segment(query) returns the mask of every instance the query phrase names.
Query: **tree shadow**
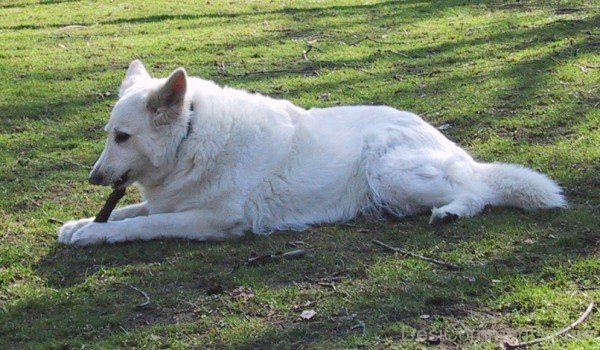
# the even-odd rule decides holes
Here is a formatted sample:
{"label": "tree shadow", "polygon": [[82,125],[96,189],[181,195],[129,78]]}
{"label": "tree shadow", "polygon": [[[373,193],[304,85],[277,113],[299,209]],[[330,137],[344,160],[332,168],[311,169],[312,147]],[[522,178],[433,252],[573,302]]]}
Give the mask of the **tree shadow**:
{"label": "tree shadow", "polygon": [[[450,8],[464,5],[464,1],[456,0],[451,0],[437,3],[426,3],[415,1],[400,3],[396,1],[387,1],[370,4],[352,5],[343,5],[308,7],[292,7],[286,6],[280,9],[239,12],[233,12],[223,11],[194,14],[187,12],[176,14],[171,13],[132,18],[122,18],[98,22],[102,25],[106,24],[110,25],[154,23],[173,20],[197,21],[196,26],[200,25],[199,21],[206,19],[233,19],[245,21],[251,21],[253,17],[282,15],[287,16],[309,17],[314,16],[335,16],[354,15],[362,11],[386,13],[388,17],[394,16],[391,14],[405,12],[419,19],[431,17]],[[25,24],[0,27],[0,29],[18,30],[29,29],[58,28],[75,24],[73,23],[39,25],[35,24]],[[52,1],[41,1],[39,4],[50,4],[64,2],[76,2],[76,0]],[[472,5],[493,4],[493,1],[472,1]],[[8,5],[1,8],[24,7],[28,5]],[[80,22],[79,25],[92,25],[96,22]]]}
{"label": "tree shadow", "polygon": [[[284,327],[271,327],[264,333],[231,343],[217,345],[250,348],[295,344],[299,347],[309,347],[337,340],[350,341],[361,334],[351,327],[362,321],[366,322],[368,335],[383,333],[390,337],[401,337],[397,327],[404,326],[417,330],[434,330],[434,321],[450,316],[458,324],[472,317],[471,310],[504,292],[493,287],[494,281],[525,277],[533,284],[547,269],[590,257],[600,250],[600,236],[592,232],[580,232],[569,235],[559,233],[566,214],[528,215],[528,222],[512,218],[510,210],[493,209],[475,223],[465,221],[438,228],[429,228],[421,217],[405,220],[399,226],[392,222],[375,222],[365,218],[353,221],[354,226],[339,230],[334,226],[317,227],[308,232],[275,234],[269,237],[246,236],[238,241],[218,243],[200,243],[180,241],[140,242],[80,249],[57,246],[34,266],[35,272],[54,291],[48,295],[26,297],[2,314],[4,336],[16,346],[32,341],[52,346],[97,342],[113,337],[115,332],[151,332],[156,325],[194,324],[207,309],[197,310],[193,305],[217,300],[216,308],[223,307],[242,318],[255,317],[269,323],[269,318],[253,308],[264,308],[262,303],[236,307],[230,306],[231,291],[240,286],[251,287],[255,290],[283,291],[287,288],[306,290],[324,288],[316,308],[329,310],[310,322],[302,321],[296,312],[280,310],[284,315],[278,322]],[[517,230],[533,230],[557,235],[553,240],[539,236],[533,244],[518,244],[471,261],[462,261],[463,271],[451,271],[384,251],[370,242],[373,237],[393,245],[429,250],[444,244],[477,242],[494,234],[494,224],[508,218],[514,221]],[[303,241],[314,250],[314,255],[299,260],[269,263],[261,266],[251,266],[244,264],[250,255],[283,249],[288,241]],[[126,286],[127,281],[150,295],[152,306],[144,309],[135,308],[136,301],[144,299]],[[400,268],[384,281],[374,271],[380,266],[396,260]],[[69,319],[70,323],[59,322],[60,326],[50,335],[34,331],[59,319]],[[329,276],[337,276],[337,290],[319,286],[314,282],[322,278],[326,283]],[[459,232],[473,224],[487,228],[465,237]],[[301,304],[316,296],[300,293],[288,302]],[[77,328],[88,323],[94,330],[83,333]],[[361,226],[372,230],[367,234],[358,232]],[[424,314],[431,315],[431,321],[419,317]],[[172,304],[173,294],[177,295],[177,302]],[[89,282],[101,279],[101,284]]]}
{"label": "tree shadow", "polygon": [[[363,235],[348,227],[339,232],[325,225],[303,233],[274,235],[268,238],[246,237],[238,241],[212,244],[175,241],[134,243],[85,249],[55,246],[39,261],[32,263],[33,274],[52,291],[42,295],[24,295],[20,301],[2,308],[0,335],[16,347],[36,342],[58,346],[75,342],[100,342],[120,332],[120,326],[131,331],[152,332],[154,326],[180,322],[172,317],[181,312],[192,313],[190,324],[198,320],[193,307],[183,302],[201,300],[210,295],[229,299],[228,292],[241,285],[249,285],[256,289],[281,290],[295,286],[304,289],[315,288],[312,280],[342,273],[342,286],[373,284],[359,289],[351,296],[331,296],[327,306],[334,311],[331,318],[317,316],[315,322],[303,322],[294,314],[284,317],[285,330],[273,329],[235,344],[219,344],[247,348],[294,344],[307,347],[334,339],[348,339],[356,336],[357,331],[350,329],[361,317],[369,321],[367,334],[375,334],[397,324],[407,324],[416,329],[431,327],[430,323],[419,320],[421,315],[451,315],[460,321],[468,317],[470,308],[477,308],[498,294],[490,281],[523,274],[533,285],[546,268],[593,256],[598,251],[599,241],[596,232],[584,231],[560,236],[560,226],[569,223],[564,213],[527,214],[514,222],[515,230],[525,232],[532,229],[552,232],[558,239],[545,239],[492,253],[461,272],[448,272],[428,265],[402,266],[411,274],[406,282],[396,275],[390,278],[391,287],[370,279],[369,271],[381,263],[401,258],[384,253],[369,243],[372,237],[391,243],[439,253],[438,246],[467,244],[487,238],[485,232],[495,232],[506,240],[508,235],[493,230],[518,212],[506,209],[493,209],[469,224],[456,223],[436,230],[426,227],[424,216],[406,220],[400,225],[357,221],[357,225],[369,228],[374,235]],[[600,17],[593,16],[585,20],[571,22],[559,21],[537,28],[524,28],[483,38],[468,39],[450,43],[437,43],[417,49],[402,51],[407,57],[398,57],[399,66],[391,66],[386,73],[352,77],[339,82],[320,82],[311,89],[325,91],[363,81],[389,80],[399,70],[409,77],[434,77],[413,60],[432,60],[427,66],[440,70],[451,70],[457,67],[456,59],[435,53],[450,53],[491,42],[513,45],[504,50],[519,50],[541,44],[555,36],[570,36],[583,31],[594,30]],[[315,16],[350,16],[364,10],[391,18],[411,13],[420,19],[432,17],[451,7],[464,5],[464,1],[432,2],[388,2],[379,4],[317,8],[287,8],[268,12],[220,13],[201,15],[160,15],[106,21],[102,24],[140,24],[175,20],[198,21],[206,17],[235,18],[264,15]],[[507,90],[498,92],[490,103],[496,110],[533,103],[548,79],[547,73],[575,52],[590,53],[597,49],[592,37],[544,55],[496,69],[494,75],[516,78]],[[70,113],[102,101],[94,96],[80,97],[64,96],[54,103],[26,103],[0,107],[3,130],[10,131],[12,120],[34,121],[39,117],[60,121]],[[309,63],[296,61],[284,67],[297,73],[254,74],[238,76],[216,76],[226,82],[233,82],[242,86],[270,79],[275,75],[301,75],[303,65],[314,65],[313,73],[342,69],[362,69],[386,57],[373,42],[363,42],[373,46],[373,52],[357,60],[313,60]],[[305,241],[315,246],[315,258],[255,267],[245,266],[246,259],[254,254],[288,249],[285,243],[295,240]],[[580,120],[576,117],[594,108],[585,102],[559,110],[570,114],[536,124],[550,139],[538,137],[529,130],[524,131],[527,143],[553,142],[561,137],[556,127],[576,128]],[[395,104],[410,103],[424,92],[442,94],[475,82],[481,77],[444,75],[439,81],[431,81],[427,87],[402,87],[404,96]],[[468,143],[476,128],[495,125],[504,115],[480,114],[471,111],[461,116],[452,116],[457,128],[449,130],[451,136]],[[227,45],[262,46],[267,40],[287,40],[327,29],[315,28],[281,32],[251,40],[232,41],[214,49],[227,50]],[[18,169],[24,178],[43,179],[50,171],[64,176],[70,167],[51,162]],[[596,170],[592,169],[570,183],[573,190],[588,190],[588,194],[575,194],[598,199]],[[137,285],[151,295],[154,307],[138,311],[131,299],[136,293],[122,285],[123,281]],[[55,128],[57,140],[76,132],[95,138],[89,122],[68,130]],[[305,85],[283,91],[279,97],[296,97],[304,91]],[[39,80],[49,84],[58,72],[49,70]],[[178,305],[172,305],[170,293],[180,293]],[[229,311],[241,317],[249,317],[243,308]],[[59,326],[50,334],[39,330],[54,324]],[[378,96],[384,102],[393,103],[397,96]],[[19,145],[19,149],[36,147],[35,141]],[[81,324],[89,324],[94,330],[81,330]],[[461,236],[461,231],[473,232],[469,237]],[[411,6],[418,6],[421,10],[413,13]],[[348,317],[354,311],[360,313],[357,317]],[[484,230],[473,229],[478,225],[485,226]],[[52,115],[44,115],[47,106]],[[475,276],[475,282],[469,282],[469,276]],[[481,5],[494,3],[480,0]],[[28,29],[47,28],[42,25]],[[10,150],[16,159],[18,152]],[[331,239],[316,238],[330,235]]]}
{"label": "tree shadow", "polygon": [[40,0],[36,2],[15,3],[10,3],[2,4],[1,3],[0,8],[4,9],[13,8],[23,8],[31,6],[42,5],[54,5],[62,3],[80,2],[80,0]]}

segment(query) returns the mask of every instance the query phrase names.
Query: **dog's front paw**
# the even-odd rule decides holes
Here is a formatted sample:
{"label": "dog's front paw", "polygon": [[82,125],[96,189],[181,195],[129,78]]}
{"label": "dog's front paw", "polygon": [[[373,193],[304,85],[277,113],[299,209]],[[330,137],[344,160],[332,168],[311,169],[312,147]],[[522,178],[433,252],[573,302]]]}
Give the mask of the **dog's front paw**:
{"label": "dog's front paw", "polygon": [[107,238],[107,233],[110,232],[107,223],[102,223],[90,222],[73,233],[69,244],[80,247],[88,246],[105,242]]}
{"label": "dog's front paw", "polygon": [[85,218],[78,220],[70,221],[62,225],[59,230],[58,235],[58,242],[65,244],[71,244],[71,239],[74,233],[78,231],[79,229],[93,221],[93,218]]}
{"label": "dog's front paw", "polygon": [[432,214],[430,218],[429,223],[431,225],[437,225],[446,224],[454,221],[458,219],[459,215],[443,210],[440,207],[439,209],[434,207],[432,210]]}

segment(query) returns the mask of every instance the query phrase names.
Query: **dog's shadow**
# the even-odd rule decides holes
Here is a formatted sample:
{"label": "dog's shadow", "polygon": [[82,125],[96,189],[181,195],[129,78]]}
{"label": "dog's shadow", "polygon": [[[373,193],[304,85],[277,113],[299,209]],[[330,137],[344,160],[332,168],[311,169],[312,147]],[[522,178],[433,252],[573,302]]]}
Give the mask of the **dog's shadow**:
{"label": "dog's shadow", "polygon": [[[197,271],[198,275],[202,273],[217,274],[221,270],[231,269],[243,261],[243,255],[237,247],[251,244],[258,238],[251,235],[246,235],[236,241],[224,242],[204,242],[175,239],[156,241],[139,241],[116,244],[107,244],[81,248],[58,244],[36,265],[36,273],[44,278],[49,286],[57,289],[68,288],[84,283],[90,277],[108,270],[124,270],[133,272],[139,267],[146,267],[148,272],[174,270],[185,271],[190,269],[179,265],[187,265],[194,261],[198,262]],[[217,255],[219,250],[230,250],[225,259],[209,260]],[[223,274],[221,278],[226,279],[228,274]],[[204,265],[199,264],[204,261]]]}

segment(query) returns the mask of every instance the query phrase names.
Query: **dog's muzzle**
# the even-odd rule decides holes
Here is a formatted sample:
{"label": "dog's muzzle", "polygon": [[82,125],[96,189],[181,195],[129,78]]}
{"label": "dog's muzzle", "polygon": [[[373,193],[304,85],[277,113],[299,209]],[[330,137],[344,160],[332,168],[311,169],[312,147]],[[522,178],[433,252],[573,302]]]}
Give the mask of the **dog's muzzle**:
{"label": "dog's muzzle", "polygon": [[109,179],[102,173],[98,171],[93,171],[89,176],[89,182],[94,185],[106,186],[111,185],[115,188],[121,187],[129,180],[129,176],[130,170],[128,170],[121,176],[111,183]]}
{"label": "dog's muzzle", "polygon": [[119,188],[123,186],[129,180],[129,176],[130,170],[127,170],[118,180],[113,183],[113,187],[115,188]]}
{"label": "dog's muzzle", "polygon": [[92,171],[89,176],[89,182],[94,185],[105,185],[105,178],[103,174],[101,172],[97,171]]}

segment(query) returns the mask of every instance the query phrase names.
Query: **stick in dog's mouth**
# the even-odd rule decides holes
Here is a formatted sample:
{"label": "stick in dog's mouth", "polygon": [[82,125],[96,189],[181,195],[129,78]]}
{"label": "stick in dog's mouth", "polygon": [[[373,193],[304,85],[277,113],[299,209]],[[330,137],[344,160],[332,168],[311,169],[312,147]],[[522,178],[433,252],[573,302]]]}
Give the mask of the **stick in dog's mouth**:
{"label": "stick in dog's mouth", "polygon": [[122,187],[129,179],[129,176],[130,170],[128,170],[113,184],[113,188],[118,188]]}
{"label": "stick in dog's mouth", "polygon": [[93,221],[99,223],[104,223],[108,221],[110,215],[116,206],[119,200],[125,195],[126,191],[126,187],[118,187],[114,186],[113,190],[107,199],[106,202],[97,215]]}

